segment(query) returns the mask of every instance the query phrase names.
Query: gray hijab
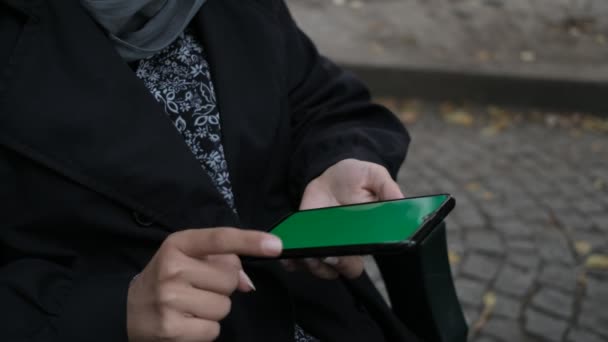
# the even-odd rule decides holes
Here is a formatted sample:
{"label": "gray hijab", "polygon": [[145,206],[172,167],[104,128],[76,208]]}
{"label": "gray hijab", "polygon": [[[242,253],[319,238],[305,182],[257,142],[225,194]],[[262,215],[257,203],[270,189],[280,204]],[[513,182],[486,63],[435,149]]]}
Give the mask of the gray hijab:
{"label": "gray hijab", "polygon": [[80,0],[83,5],[100,25],[106,30],[117,51],[126,61],[130,62],[150,56],[158,52],[172,43],[185,28],[206,0]]}

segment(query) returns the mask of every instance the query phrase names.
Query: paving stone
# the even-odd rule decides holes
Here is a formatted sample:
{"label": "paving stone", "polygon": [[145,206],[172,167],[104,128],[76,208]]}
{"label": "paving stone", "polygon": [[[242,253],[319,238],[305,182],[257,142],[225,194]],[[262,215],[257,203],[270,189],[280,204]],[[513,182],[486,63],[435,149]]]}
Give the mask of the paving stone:
{"label": "paving stone", "polygon": [[538,249],[534,240],[530,239],[519,239],[509,238],[506,239],[507,249],[511,252],[522,252],[528,254],[533,253],[537,253]]}
{"label": "paving stone", "polygon": [[501,239],[497,232],[489,231],[472,231],[468,230],[470,231],[466,233],[465,244],[471,249],[495,255],[500,255],[504,253],[505,248]]}
{"label": "paving stone", "polygon": [[579,315],[578,320],[579,325],[588,328],[597,333],[608,339],[608,313],[606,309],[606,305],[594,301],[586,298],[583,302]]}
{"label": "paving stone", "polygon": [[584,242],[589,243],[593,252],[597,252],[601,253],[604,251],[608,251],[608,247],[606,246],[608,242],[608,234],[598,231],[589,232],[585,231],[579,231],[570,233],[571,241],[574,243],[581,241]]}
{"label": "paving stone", "polygon": [[578,209],[581,213],[586,214],[585,216],[589,214],[600,213],[605,213],[606,210],[601,202],[597,201],[593,198],[581,198],[581,199],[573,203],[573,206]]}
{"label": "paving stone", "polygon": [[569,342],[606,342],[607,340],[603,338],[598,335],[588,331],[588,329],[583,329],[577,328],[569,331],[566,341]]}
{"label": "paving stone", "polygon": [[590,215],[590,219],[594,227],[605,233],[608,233],[608,213],[604,212],[605,213],[598,213]]}
{"label": "paving stone", "polygon": [[566,294],[562,292],[548,288],[541,288],[532,298],[531,304],[538,308],[563,318],[566,319],[570,318],[573,314],[575,294],[574,293]]}
{"label": "paving stone", "polygon": [[495,221],[499,222],[503,220],[507,220],[515,216],[516,216],[516,211],[512,208],[496,201],[485,201],[480,203],[480,206],[483,212],[490,217]]}
{"label": "paving stone", "polygon": [[529,292],[534,282],[536,272],[523,270],[507,265],[502,268],[499,274],[495,284],[496,289],[503,292],[517,297],[522,298]]}
{"label": "paving stone", "polygon": [[535,254],[526,254],[521,252],[519,253],[510,253],[507,257],[506,261],[510,264],[524,269],[534,271],[539,267],[540,263],[540,257]]}
{"label": "paving stone", "polygon": [[498,231],[503,234],[504,234],[505,238],[517,238],[515,237],[526,238],[531,237],[535,230],[531,228],[530,224],[524,223],[523,221],[517,220],[513,221],[513,220],[504,221],[500,220],[501,221],[493,222],[493,227]]}
{"label": "paving stone", "polygon": [[464,261],[462,265],[461,272],[466,275],[487,281],[494,279],[500,267],[501,263],[500,259],[475,253],[467,256]]}
{"label": "paving stone", "polygon": [[[581,137],[573,139],[567,130],[547,128],[543,125],[523,121],[493,137],[480,137],[479,130],[487,121],[480,113],[488,109],[473,106],[463,110],[474,116],[474,125],[468,127],[446,123],[438,105],[425,103],[418,121],[410,129],[415,141],[406,165],[401,170],[401,183],[410,195],[412,187],[422,195],[439,187],[451,187],[458,202],[457,208],[448,218],[448,247],[462,258],[453,268],[456,288],[466,314],[473,322],[478,320],[484,294],[488,291],[496,293],[496,302],[488,323],[493,335],[482,329],[473,340],[505,342],[535,341],[544,342],[556,340],[547,326],[556,325],[558,332],[565,331],[563,341],[596,342],[597,338],[608,342],[608,319],[608,271],[586,270],[585,282],[579,282],[578,276],[584,271],[585,256],[574,250],[575,242],[586,241],[591,245],[591,253],[608,254],[608,189],[598,191],[592,183],[603,178],[608,185],[608,164],[589,152],[589,146],[597,140],[608,147],[608,135],[596,135],[583,131]],[[535,324],[534,335],[526,334],[523,326],[538,318],[550,324]],[[468,191],[471,182],[480,183],[481,190],[475,195]],[[493,198],[488,201],[483,191],[492,192]],[[436,178],[444,179],[444,175],[450,175],[445,181],[434,182]],[[514,165],[526,169],[513,172]],[[575,307],[569,312],[561,307]],[[598,206],[603,206],[605,210],[598,212]],[[499,329],[510,324],[510,329]],[[549,216],[552,222],[543,222]]]}
{"label": "paving stone", "polygon": [[463,278],[459,278],[461,279],[456,279],[455,284],[456,289],[460,302],[476,308],[480,307],[483,301],[483,296],[486,290],[486,285],[479,281]]}
{"label": "paving stone", "polygon": [[473,208],[460,209],[462,210],[455,211],[456,216],[456,220],[460,223],[461,226],[467,229],[480,229],[486,227],[486,222],[477,210]]}
{"label": "paving stone", "polygon": [[568,323],[563,320],[557,319],[533,309],[530,308],[525,311],[525,331],[533,335],[539,336],[549,341],[556,342],[561,341],[568,327]]}
{"label": "paving stone", "polygon": [[569,246],[563,244],[555,241],[546,240],[548,241],[537,241],[538,250],[541,257],[544,260],[551,263],[555,263],[557,262],[568,265],[574,265],[575,260]]}
{"label": "paving stone", "polygon": [[495,317],[489,318],[489,320],[481,330],[482,333],[496,338],[502,341],[518,341],[525,342],[530,340],[519,324],[516,320],[507,319]]}
{"label": "paving stone", "polygon": [[571,231],[584,230],[589,230],[593,224],[587,219],[582,215],[576,212],[571,209],[567,211],[561,212],[556,212],[553,214],[562,227],[566,229]]}
{"label": "paving stone", "polygon": [[492,314],[497,316],[504,317],[515,320],[520,316],[520,312],[523,305],[521,301],[508,297],[504,295],[496,294],[496,303]]}
{"label": "paving stone", "polygon": [[586,281],[586,297],[598,303],[604,304],[608,307],[608,279],[598,279],[588,275]]}
{"label": "paving stone", "polygon": [[538,278],[539,282],[545,286],[560,289],[569,292],[574,292],[577,286],[577,282],[578,278],[577,270],[571,267],[567,267],[560,265],[548,265],[543,268],[540,273]]}

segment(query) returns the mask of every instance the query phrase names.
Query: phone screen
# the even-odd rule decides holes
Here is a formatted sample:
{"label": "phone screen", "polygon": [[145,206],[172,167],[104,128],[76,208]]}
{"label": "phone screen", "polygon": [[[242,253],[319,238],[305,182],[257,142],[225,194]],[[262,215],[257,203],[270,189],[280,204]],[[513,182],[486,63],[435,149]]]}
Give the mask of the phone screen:
{"label": "phone screen", "polygon": [[282,239],[284,249],[318,248],[339,246],[400,243],[411,238],[424,224],[428,218],[432,217],[451,197],[445,194],[430,196],[361,204],[300,211],[289,216],[273,228],[270,232]]}

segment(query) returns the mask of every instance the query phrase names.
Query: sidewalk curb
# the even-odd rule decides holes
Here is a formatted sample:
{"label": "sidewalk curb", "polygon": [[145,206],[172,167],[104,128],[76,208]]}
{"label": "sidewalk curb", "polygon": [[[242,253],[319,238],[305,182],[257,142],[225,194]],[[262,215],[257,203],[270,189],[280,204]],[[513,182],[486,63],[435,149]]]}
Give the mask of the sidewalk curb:
{"label": "sidewalk curb", "polygon": [[398,96],[417,97],[433,100],[469,100],[484,103],[502,105],[523,106],[549,110],[587,112],[603,115],[608,115],[608,82],[577,81],[562,79],[546,79],[505,75],[423,69],[405,69],[385,67],[375,67],[364,65],[340,64],[344,68],[352,72],[364,81],[375,96]]}

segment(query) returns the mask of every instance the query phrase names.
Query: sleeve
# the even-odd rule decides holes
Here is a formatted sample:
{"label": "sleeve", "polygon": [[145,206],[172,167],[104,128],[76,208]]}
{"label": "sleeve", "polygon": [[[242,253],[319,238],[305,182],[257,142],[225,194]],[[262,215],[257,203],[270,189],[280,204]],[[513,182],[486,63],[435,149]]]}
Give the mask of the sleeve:
{"label": "sleeve", "polygon": [[376,163],[386,167],[394,178],[405,157],[410,138],[402,123],[387,109],[371,102],[369,92],[361,82],[351,74],[341,69],[327,59],[319,55],[313,43],[297,26],[283,1],[280,0],[278,14],[285,36],[289,108],[291,117],[292,154],[290,164],[291,193],[296,198],[300,198],[307,184],[329,167],[343,159],[352,158]]}
{"label": "sleeve", "polygon": [[123,342],[128,341],[126,329],[126,297],[130,281],[134,275],[130,273],[116,273],[110,276],[100,276],[90,275],[81,272],[77,275],[68,267],[46,259],[28,258],[7,262],[3,259],[0,268],[0,324],[0,340],[16,342],[79,342],[83,341],[98,342],[106,341]]}

